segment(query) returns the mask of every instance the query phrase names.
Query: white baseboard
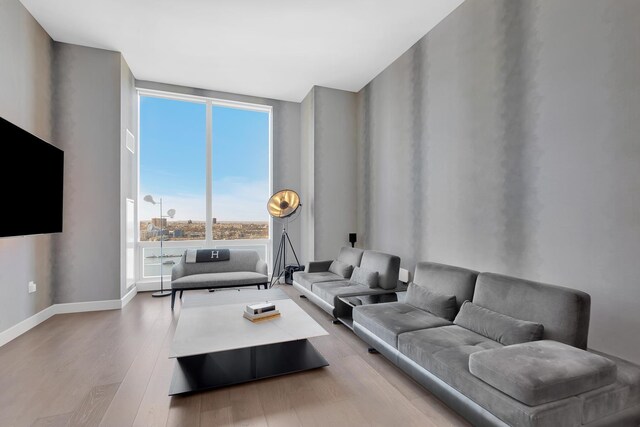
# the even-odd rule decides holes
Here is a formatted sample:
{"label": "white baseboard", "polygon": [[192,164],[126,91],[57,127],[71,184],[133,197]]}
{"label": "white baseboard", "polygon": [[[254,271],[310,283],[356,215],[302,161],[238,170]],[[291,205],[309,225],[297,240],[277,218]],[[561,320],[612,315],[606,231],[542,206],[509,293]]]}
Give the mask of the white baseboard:
{"label": "white baseboard", "polygon": [[[160,283],[158,282],[137,282],[136,285],[137,291],[140,292],[159,291],[160,289]],[[170,284],[165,283],[164,290],[170,290],[171,288]]]}
{"label": "white baseboard", "polygon": [[28,331],[53,316],[56,312],[55,304],[43,310],[0,333],[0,346],[2,346]]}
{"label": "white baseboard", "polygon": [[123,308],[136,296],[138,291],[136,286],[134,285],[127,294],[124,295],[121,300],[121,308]]}
{"label": "white baseboard", "polygon": [[134,286],[121,300],[110,300],[70,303],[54,304],[26,319],[0,333],[0,347],[4,345],[57,314],[63,314],[93,311],[116,310],[124,307],[134,298],[137,293],[137,288]]}

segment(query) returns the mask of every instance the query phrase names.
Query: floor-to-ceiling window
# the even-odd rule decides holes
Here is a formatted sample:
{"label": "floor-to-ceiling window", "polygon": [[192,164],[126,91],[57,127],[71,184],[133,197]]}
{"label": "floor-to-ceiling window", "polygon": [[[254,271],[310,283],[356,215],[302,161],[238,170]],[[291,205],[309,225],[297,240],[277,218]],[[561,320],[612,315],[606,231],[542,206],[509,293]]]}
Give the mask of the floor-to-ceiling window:
{"label": "floor-to-ceiling window", "polygon": [[[256,249],[264,259],[269,260],[269,220],[266,204],[270,194],[271,107],[231,102],[207,98],[175,96],[155,93],[140,92],[139,177],[139,197],[138,201],[140,280],[158,278],[160,274],[169,275],[173,265],[187,247],[238,247]],[[160,259],[160,243],[162,239],[164,257]]]}

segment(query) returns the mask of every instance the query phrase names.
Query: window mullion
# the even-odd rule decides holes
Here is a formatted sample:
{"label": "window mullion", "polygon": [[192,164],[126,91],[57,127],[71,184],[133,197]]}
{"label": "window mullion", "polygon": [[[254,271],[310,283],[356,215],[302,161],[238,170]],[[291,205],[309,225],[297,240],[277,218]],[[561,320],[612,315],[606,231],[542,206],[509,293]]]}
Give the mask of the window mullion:
{"label": "window mullion", "polygon": [[212,102],[209,100],[206,101],[206,241],[205,246],[212,246],[213,237],[212,226],[213,207],[212,206],[212,128]]}

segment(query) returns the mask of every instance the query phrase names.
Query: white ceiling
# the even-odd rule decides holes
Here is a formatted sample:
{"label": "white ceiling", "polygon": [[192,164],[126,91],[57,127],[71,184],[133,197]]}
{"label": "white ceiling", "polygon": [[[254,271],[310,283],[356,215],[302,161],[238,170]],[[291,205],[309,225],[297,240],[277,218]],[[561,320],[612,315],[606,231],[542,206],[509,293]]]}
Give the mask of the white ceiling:
{"label": "white ceiling", "polygon": [[462,0],[96,0],[20,0],[54,40],[122,52],[136,78],[146,80],[300,102],[313,85],[317,85],[352,91],[358,91],[459,5]]}

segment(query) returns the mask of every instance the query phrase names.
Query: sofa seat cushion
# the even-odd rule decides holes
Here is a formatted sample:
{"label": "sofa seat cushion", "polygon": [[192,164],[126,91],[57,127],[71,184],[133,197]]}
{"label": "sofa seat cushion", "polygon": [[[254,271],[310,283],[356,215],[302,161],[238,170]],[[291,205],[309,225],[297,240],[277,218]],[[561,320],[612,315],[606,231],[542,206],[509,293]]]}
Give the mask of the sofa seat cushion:
{"label": "sofa seat cushion", "polygon": [[503,421],[510,426],[519,427],[577,427],[581,425],[582,406],[579,398],[570,397],[552,402],[534,406],[526,405],[502,392],[471,374],[468,367],[470,356],[484,349],[476,345],[453,347],[438,351],[433,355],[430,372]]}
{"label": "sofa seat cushion", "polygon": [[418,330],[411,332],[401,333],[398,337],[398,350],[403,354],[424,368],[430,369],[432,360],[435,353],[444,349],[453,348],[464,346],[474,346],[481,350],[504,347],[499,343],[473,332],[456,325],[451,325],[428,329]]}
{"label": "sofa seat cushion", "polygon": [[214,288],[217,287],[227,287],[262,284],[268,282],[268,277],[260,273],[243,271],[241,272],[203,273],[184,276],[171,282],[172,289]]}
{"label": "sofa seat cushion", "polygon": [[616,380],[616,366],[614,362],[601,356],[556,341],[544,340],[513,345],[471,354],[469,361],[469,369],[472,374],[506,394],[530,406],[534,406],[572,396],[611,384]]}
{"label": "sofa seat cushion", "polygon": [[577,396],[583,403],[583,417],[582,422],[586,424],[617,413],[629,408],[640,405],[640,366],[634,364],[625,360],[617,358],[613,356],[591,350],[590,352],[605,357],[617,364],[617,372],[615,382],[607,386],[583,393]]}
{"label": "sofa seat cushion", "polygon": [[327,271],[322,272],[316,272],[312,273],[302,272],[293,272],[293,280],[303,287],[311,291],[314,283],[337,281],[342,281],[345,279],[343,277],[337,274]]}
{"label": "sofa seat cushion", "polygon": [[398,335],[405,332],[442,326],[451,325],[451,322],[405,303],[392,302],[358,306],[354,308],[352,313],[354,322],[366,329],[393,347],[397,348]]}

